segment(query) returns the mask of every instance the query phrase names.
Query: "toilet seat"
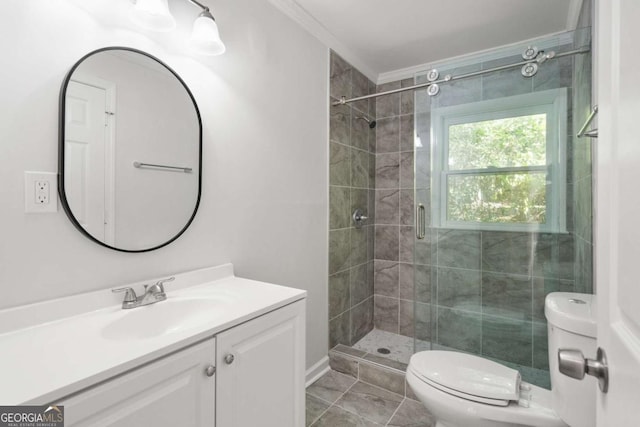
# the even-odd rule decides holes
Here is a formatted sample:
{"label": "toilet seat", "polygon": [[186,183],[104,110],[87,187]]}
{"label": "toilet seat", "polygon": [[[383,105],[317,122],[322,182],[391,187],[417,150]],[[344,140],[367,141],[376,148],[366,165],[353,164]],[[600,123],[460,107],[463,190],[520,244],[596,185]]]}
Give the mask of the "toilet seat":
{"label": "toilet seat", "polygon": [[[412,355],[407,371],[407,382],[416,396],[436,419],[440,426],[457,427],[512,427],[516,426],[557,427],[568,427],[551,408],[551,392],[535,385],[521,382],[519,373],[497,363],[475,356],[455,352],[425,351]],[[475,372],[475,376],[470,373],[469,368]]]}
{"label": "toilet seat", "polygon": [[505,366],[477,356],[462,353],[446,351],[430,351],[418,353],[412,356],[409,368],[413,374],[429,385],[447,393],[466,399],[485,404],[497,406],[507,406],[510,401],[517,401],[520,396],[520,388],[521,378],[519,372]]}
{"label": "toilet seat", "polygon": [[[413,355],[408,366],[406,378],[408,384],[416,396],[436,419],[440,426],[455,427],[500,427],[529,426],[534,427],[568,427],[551,408],[551,391],[526,383],[521,383],[519,374],[504,366],[479,357],[455,352],[425,351]],[[468,381],[472,377],[466,369],[470,366],[478,374],[474,380]],[[481,370],[483,366],[488,367],[488,371]],[[455,375],[457,369],[460,375]]]}
{"label": "toilet seat", "polygon": [[449,388],[445,386],[432,381],[419,374],[414,371],[412,371],[413,374],[420,378],[420,380],[435,388],[458,397],[480,403],[492,405],[497,406],[506,406],[510,403],[508,400],[494,399],[486,398],[469,394],[453,389]]}

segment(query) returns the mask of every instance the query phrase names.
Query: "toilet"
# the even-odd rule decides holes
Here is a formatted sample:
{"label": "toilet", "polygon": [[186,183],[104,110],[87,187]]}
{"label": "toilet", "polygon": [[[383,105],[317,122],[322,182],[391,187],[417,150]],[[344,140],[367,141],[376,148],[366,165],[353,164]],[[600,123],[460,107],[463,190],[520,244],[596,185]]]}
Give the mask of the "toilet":
{"label": "toilet", "polygon": [[518,371],[475,355],[449,351],[423,351],[412,355],[406,374],[408,383],[417,397],[436,419],[436,427],[511,427],[524,426],[547,427],[595,427],[595,406],[597,386],[594,378],[585,378],[582,382],[563,375],[558,371],[557,352],[560,348],[581,349],[586,357],[594,357],[596,352],[596,301],[594,295],[571,293],[550,293],[545,300],[545,312],[548,322],[549,361],[552,391],[522,381]]}

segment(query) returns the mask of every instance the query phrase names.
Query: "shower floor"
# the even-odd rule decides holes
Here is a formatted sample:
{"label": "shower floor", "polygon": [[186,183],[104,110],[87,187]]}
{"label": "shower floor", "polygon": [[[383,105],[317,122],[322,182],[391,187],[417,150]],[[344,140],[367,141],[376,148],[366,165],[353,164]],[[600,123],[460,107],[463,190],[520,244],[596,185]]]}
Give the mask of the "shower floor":
{"label": "shower floor", "polygon": [[[387,358],[401,363],[408,364],[411,356],[414,352],[414,338],[376,329],[374,329],[366,335],[359,341],[352,346],[355,349],[378,356]],[[420,341],[417,343],[418,351],[424,349],[428,349],[430,343],[425,341]],[[385,349],[389,350],[388,355],[378,349]]]}
{"label": "shower floor", "polygon": [[[414,338],[405,336],[376,329],[374,329],[351,347],[355,349],[366,352],[365,358],[369,355],[374,355],[405,364],[408,364],[411,356],[414,352]],[[518,370],[521,374],[523,381],[545,388],[550,389],[550,379],[548,371],[534,368],[504,361],[497,359],[489,358],[508,367]],[[428,341],[416,340],[416,352],[427,350],[437,350],[460,351],[455,349],[436,344],[432,344]],[[386,349],[390,353],[380,352],[378,349]]]}

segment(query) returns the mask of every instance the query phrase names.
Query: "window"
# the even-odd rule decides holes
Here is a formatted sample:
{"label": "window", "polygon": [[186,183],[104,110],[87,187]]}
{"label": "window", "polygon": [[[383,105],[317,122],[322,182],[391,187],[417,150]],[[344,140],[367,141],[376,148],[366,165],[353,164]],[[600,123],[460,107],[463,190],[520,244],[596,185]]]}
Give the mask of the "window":
{"label": "window", "polygon": [[564,232],[566,227],[565,197],[566,187],[566,151],[565,147],[567,111],[566,89],[558,89],[433,110],[434,135],[433,154],[434,159],[432,215],[435,227],[468,229]]}

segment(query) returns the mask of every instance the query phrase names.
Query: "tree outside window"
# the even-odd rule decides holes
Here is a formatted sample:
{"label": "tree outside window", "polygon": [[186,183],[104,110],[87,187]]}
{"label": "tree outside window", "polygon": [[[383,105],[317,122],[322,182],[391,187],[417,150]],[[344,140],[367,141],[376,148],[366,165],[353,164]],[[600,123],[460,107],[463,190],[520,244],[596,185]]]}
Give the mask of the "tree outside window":
{"label": "tree outside window", "polygon": [[560,89],[434,110],[434,195],[432,215],[435,227],[510,230],[565,231],[565,187],[566,89]]}

